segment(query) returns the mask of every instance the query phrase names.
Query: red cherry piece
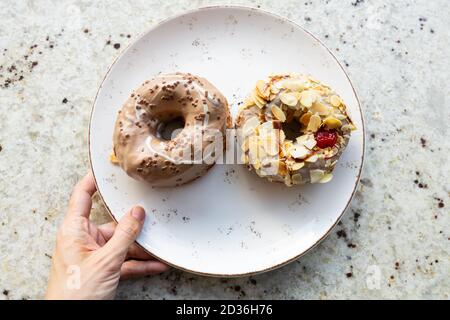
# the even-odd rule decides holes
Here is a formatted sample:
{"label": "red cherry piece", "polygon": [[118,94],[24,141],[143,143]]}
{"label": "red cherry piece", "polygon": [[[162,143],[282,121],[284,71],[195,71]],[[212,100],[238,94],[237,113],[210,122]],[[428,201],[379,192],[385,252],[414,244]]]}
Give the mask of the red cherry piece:
{"label": "red cherry piece", "polygon": [[315,138],[317,142],[317,147],[322,148],[332,147],[336,144],[337,140],[337,135],[335,131],[332,131],[322,130],[317,132]]}

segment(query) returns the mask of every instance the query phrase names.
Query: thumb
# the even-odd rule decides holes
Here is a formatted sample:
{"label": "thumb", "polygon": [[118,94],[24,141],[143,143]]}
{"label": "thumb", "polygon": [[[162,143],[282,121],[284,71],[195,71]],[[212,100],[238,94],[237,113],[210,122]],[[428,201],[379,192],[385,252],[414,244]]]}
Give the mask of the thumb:
{"label": "thumb", "polygon": [[134,207],[122,217],[115,229],[114,233],[110,240],[105,244],[105,247],[116,255],[122,255],[125,257],[129,248],[134,242],[139,234],[142,228],[145,217],[145,210],[141,207],[137,206]]}

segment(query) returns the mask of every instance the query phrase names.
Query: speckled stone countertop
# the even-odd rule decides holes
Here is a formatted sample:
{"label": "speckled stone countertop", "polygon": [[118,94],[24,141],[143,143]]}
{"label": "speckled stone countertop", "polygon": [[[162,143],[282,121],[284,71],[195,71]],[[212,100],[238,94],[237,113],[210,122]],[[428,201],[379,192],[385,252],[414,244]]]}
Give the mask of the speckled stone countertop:
{"label": "speckled stone countertop", "polygon": [[[87,133],[90,110],[97,89],[110,64],[123,48],[158,21],[185,10],[213,4],[242,4],[266,9],[285,16],[301,24],[315,34],[334,52],[350,74],[361,99],[367,127],[367,144],[365,168],[359,189],[347,214],[329,237],[303,258],[275,271],[252,277],[233,279],[204,278],[174,270],[160,276],[120,283],[118,298],[129,299],[216,298],[246,299],[257,298],[293,299],[378,298],[419,298],[450,299],[450,166],[448,162],[450,147],[449,131],[450,113],[449,19],[450,5],[448,1],[366,1],[362,0],[294,1],[92,1],[88,0],[70,1],[24,1],[2,0],[0,4],[0,299],[39,299],[44,295],[56,229],[63,216],[72,186],[88,170]],[[94,207],[94,220],[105,221],[109,219],[97,198]]]}

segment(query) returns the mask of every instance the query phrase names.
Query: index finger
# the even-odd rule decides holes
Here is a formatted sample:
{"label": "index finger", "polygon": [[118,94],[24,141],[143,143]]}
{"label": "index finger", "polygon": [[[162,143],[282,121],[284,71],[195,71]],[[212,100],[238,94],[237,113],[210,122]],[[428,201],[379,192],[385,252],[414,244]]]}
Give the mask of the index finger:
{"label": "index finger", "polygon": [[73,190],[69,203],[68,216],[76,216],[89,217],[91,209],[92,201],[91,197],[95,193],[96,189],[92,173],[89,173],[84,177],[77,183]]}

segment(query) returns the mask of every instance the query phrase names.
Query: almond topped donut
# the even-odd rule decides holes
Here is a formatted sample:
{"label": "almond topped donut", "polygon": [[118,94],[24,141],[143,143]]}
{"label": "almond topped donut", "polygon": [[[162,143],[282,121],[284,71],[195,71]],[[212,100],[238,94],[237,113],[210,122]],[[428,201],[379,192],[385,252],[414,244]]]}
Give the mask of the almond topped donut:
{"label": "almond topped donut", "polygon": [[119,112],[116,122],[113,137],[114,148],[112,158],[113,162],[117,162],[128,175],[138,180],[145,181],[157,186],[175,186],[183,184],[204,175],[222,153],[224,148],[225,129],[231,126],[231,120],[227,100],[212,84],[205,79],[186,73],[176,73],[174,74],[160,75],[144,83],[132,93]]}
{"label": "almond topped donut", "polygon": [[237,124],[242,152],[242,161],[260,176],[272,181],[281,182],[289,186],[308,183],[324,183],[332,180],[332,172],[341,154],[345,148],[349,140],[351,132],[355,128],[347,113],[346,107],[343,101],[331,88],[308,76],[300,74],[278,74],[270,76],[267,80],[258,81],[251,95],[245,102],[238,115]]}

